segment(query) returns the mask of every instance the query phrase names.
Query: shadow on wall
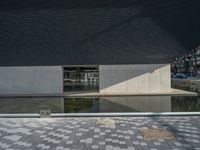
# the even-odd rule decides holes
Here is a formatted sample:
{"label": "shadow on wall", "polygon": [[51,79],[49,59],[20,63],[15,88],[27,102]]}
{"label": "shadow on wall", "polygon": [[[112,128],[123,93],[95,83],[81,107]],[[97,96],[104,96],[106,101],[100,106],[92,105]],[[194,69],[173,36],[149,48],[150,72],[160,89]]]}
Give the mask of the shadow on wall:
{"label": "shadow on wall", "polygon": [[100,65],[99,67],[100,89],[100,93],[143,93],[162,92],[169,92],[171,88],[170,73],[170,65],[164,64],[157,64],[151,65],[147,64],[149,65]]}

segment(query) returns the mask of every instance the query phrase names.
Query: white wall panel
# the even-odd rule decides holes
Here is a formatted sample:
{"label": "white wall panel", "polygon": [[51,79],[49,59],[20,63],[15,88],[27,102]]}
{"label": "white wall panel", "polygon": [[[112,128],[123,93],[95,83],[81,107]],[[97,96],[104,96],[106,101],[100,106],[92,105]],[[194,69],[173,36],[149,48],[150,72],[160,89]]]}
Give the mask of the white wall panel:
{"label": "white wall panel", "polygon": [[168,92],[171,90],[170,71],[170,65],[166,64],[146,64],[144,65],[100,65],[99,68],[99,75],[100,93],[112,93],[112,94],[116,93],[120,94],[133,93],[151,93],[164,92]]}
{"label": "white wall panel", "polygon": [[0,67],[0,94],[38,94],[43,93],[41,94],[50,93],[62,93],[63,91],[63,74],[62,67],[60,66],[44,66],[46,67],[40,66],[42,67]]}

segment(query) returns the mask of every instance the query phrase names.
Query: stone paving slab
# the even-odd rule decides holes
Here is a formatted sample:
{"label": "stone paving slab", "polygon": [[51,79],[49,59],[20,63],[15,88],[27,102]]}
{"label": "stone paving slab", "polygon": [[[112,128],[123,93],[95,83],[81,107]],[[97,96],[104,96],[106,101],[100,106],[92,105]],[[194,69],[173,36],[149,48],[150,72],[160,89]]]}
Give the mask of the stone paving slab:
{"label": "stone paving slab", "polygon": [[[125,149],[134,150],[143,150],[147,149],[156,150],[167,150],[171,149],[178,150],[189,150],[193,149],[200,150],[200,116],[189,116],[185,117],[110,117],[105,121],[102,122],[98,120],[103,118],[95,117],[57,118],[50,118],[46,119],[34,118],[0,118],[0,149],[4,150],[43,150],[47,149],[54,150],[82,149],[84,150],[95,149],[120,150]],[[141,128],[164,128],[173,132],[175,138],[168,140],[157,139],[157,140],[144,139],[140,131]],[[109,118],[113,121],[108,121]]]}

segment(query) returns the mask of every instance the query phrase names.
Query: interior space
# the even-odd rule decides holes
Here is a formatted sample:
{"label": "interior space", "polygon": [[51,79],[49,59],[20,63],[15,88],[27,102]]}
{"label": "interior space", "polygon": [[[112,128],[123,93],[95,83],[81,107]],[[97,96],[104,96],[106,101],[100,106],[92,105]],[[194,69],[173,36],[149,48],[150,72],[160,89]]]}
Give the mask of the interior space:
{"label": "interior space", "polygon": [[98,66],[64,66],[63,68],[64,92],[72,92],[89,91],[99,91],[99,71]]}

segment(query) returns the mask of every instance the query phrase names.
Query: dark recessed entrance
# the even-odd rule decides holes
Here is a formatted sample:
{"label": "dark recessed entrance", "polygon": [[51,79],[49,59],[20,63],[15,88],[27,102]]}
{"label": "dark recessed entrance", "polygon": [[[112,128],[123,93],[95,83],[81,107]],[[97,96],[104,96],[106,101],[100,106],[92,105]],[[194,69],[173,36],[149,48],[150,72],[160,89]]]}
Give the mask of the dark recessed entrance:
{"label": "dark recessed entrance", "polygon": [[98,91],[99,89],[99,73],[98,66],[65,66],[64,68],[63,66],[64,80],[64,92],[71,92],[88,91]]}

